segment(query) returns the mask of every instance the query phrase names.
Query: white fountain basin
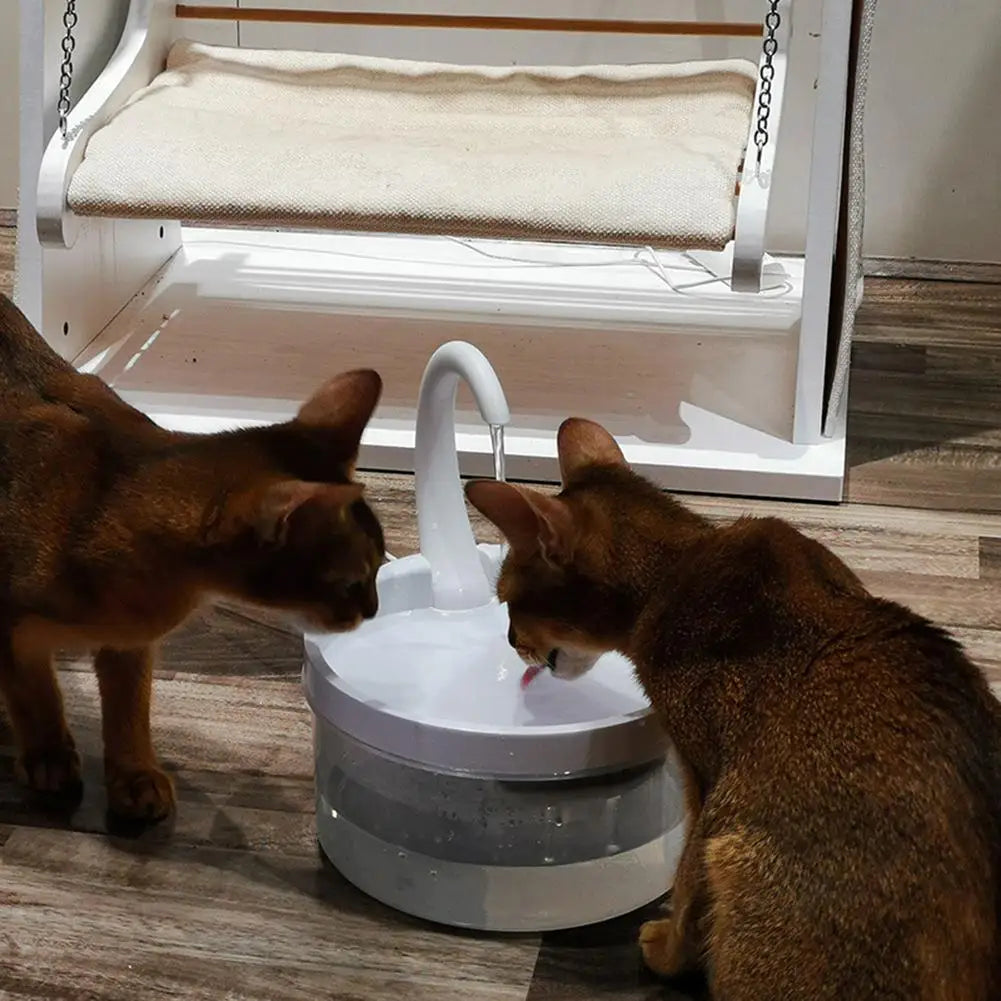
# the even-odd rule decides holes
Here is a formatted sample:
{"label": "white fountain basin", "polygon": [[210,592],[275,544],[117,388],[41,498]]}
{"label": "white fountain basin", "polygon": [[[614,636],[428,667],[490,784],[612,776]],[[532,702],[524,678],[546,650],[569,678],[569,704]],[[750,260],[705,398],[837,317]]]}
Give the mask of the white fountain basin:
{"label": "white fountain basin", "polygon": [[[318,836],[322,849],[345,877],[372,896],[400,910],[443,924],[495,931],[538,931],[589,924],[626,913],[659,897],[670,885],[681,844],[684,807],[680,782],[663,737],[629,663],[616,655],[604,656],[588,675],[571,683],[544,672],[524,691],[519,683],[525,666],[507,643],[507,609],[496,602],[466,610],[442,612],[432,607],[432,573],[427,559],[420,555],[392,562],[379,572],[379,614],[350,634],[307,636],[304,685],[314,714]],[[478,551],[489,581],[495,581],[501,557],[500,546],[479,546]]]}

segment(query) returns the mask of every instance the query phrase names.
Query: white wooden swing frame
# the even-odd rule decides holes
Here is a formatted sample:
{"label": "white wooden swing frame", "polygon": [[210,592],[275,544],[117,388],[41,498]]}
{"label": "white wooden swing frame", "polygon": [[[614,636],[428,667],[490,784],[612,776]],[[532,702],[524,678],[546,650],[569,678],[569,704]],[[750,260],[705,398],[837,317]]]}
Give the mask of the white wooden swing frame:
{"label": "white wooden swing frame", "polygon": [[[669,313],[671,323],[699,331],[718,325],[748,337],[775,328],[798,338],[788,447],[762,451],[757,430],[734,425],[732,443],[721,442],[718,430],[694,447],[657,442],[625,441],[627,455],[636,465],[673,488],[839,500],[844,458],[843,433],[827,439],[821,435],[824,370],[844,126],[850,10],[836,0],[825,0],[801,303],[760,295],[772,177],[783,103],[792,0],[782,0],[767,142],[757,157],[754,142],[761,81],[756,92],[737,199],[735,236],[730,255],[703,255],[713,269],[731,267],[731,301],[716,298],[707,317],[705,304],[682,297],[676,302],[637,292],[628,303],[615,296],[576,294],[511,288],[499,292],[522,300],[521,324],[534,317],[565,323],[655,327]],[[483,28],[548,30],[751,36],[761,25],[681,22],[603,22],[549,18],[478,18],[321,11],[298,12],[180,5],[171,0],[131,0],[120,42],[101,73],[68,114],[65,138],[57,129],[44,152],[31,148],[32,126],[23,127],[22,178],[38,178],[34,192],[22,185],[22,231],[29,210],[37,222],[38,245],[19,249],[19,293],[28,312],[62,354],[107,377],[114,375],[116,350],[151,323],[154,301],[164,288],[185,278],[187,241],[197,250],[200,236],[190,237],[177,220],[79,220],[68,207],[68,187],[91,136],[162,69],[176,18],[266,20],[415,27]],[[482,292],[453,284],[424,293],[411,284],[341,281],[333,274],[323,288],[274,291],[273,283],[233,274],[215,295],[264,309],[272,302],[320,311],[381,309],[394,316],[418,315],[435,295],[434,313],[472,319],[493,309]],[[209,429],[281,416],[260,406],[188,407],[176,396],[146,407],[154,417],[171,426]],[[381,468],[411,469],[413,430],[396,422],[371,427],[362,462]],[[550,478],[555,472],[550,434],[509,434],[509,474]],[[44,23],[32,0],[22,0],[22,82],[36,80],[45,64]],[[490,454],[487,430],[461,429],[459,443],[465,471],[482,472]],[[280,249],[309,243],[309,237],[286,234],[274,239]],[[96,282],[103,290],[89,302],[81,295]],[[42,119],[41,93],[33,101]],[[21,105],[27,111],[33,103],[30,93]]]}

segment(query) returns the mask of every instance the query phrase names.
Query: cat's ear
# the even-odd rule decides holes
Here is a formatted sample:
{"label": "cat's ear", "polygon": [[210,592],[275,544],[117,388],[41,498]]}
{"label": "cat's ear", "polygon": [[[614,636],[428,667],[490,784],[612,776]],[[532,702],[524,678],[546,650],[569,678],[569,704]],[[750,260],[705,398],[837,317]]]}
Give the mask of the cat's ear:
{"label": "cat's ear", "polygon": [[492,480],[470,481],[465,488],[466,495],[471,504],[498,528],[518,557],[527,557],[539,554],[554,564],[566,564],[572,559],[576,537],[576,532],[571,512],[565,503],[558,498],[508,483]]}
{"label": "cat's ear", "polygon": [[557,444],[562,481],[564,486],[569,485],[582,471],[595,466],[627,466],[624,456],[613,436],[597,423],[581,418],[569,418],[563,422],[558,431]]}
{"label": "cat's ear", "polygon": [[296,512],[311,508],[318,514],[328,512],[335,516],[343,514],[353,503],[361,498],[364,488],[362,484],[354,483],[330,485],[291,480],[281,482],[268,487],[256,497],[251,513],[251,522],[260,541],[268,545],[280,546],[287,541],[291,523]]}
{"label": "cat's ear", "polygon": [[335,431],[346,456],[357,455],[361,437],[378,403],[382,390],[382,380],[374,370],[355,370],[338,375],[327,381],[300,409],[296,418],[297,423],[307,427]]}

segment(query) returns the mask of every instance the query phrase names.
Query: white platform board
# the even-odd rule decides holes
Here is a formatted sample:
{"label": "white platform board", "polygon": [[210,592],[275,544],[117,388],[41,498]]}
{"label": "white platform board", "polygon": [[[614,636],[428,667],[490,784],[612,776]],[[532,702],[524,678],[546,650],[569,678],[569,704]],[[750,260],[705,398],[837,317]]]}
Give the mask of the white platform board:
{"label": "white platform board", "polygon": [[[363,441],[362,467],[390,470],[412,470],[413,420],[420,374],[434,347],[455,337],[472,341],[488,355],[506,388],[515,422],[506,435],[509,477],[556,480],[555,429],[568,414],[593,417],[617,433],[632,464],[670,489],[832,501],[840,499],[844,465],[843,438],[807,445],[791,444],[803,267],[796,257],[769,262],[762,296],[734,294],[712,272],[727,267],[726,259],[613,248],[409,237],[184,229],[179,251],[74,361],[101,376],[166,427],[211,431],[286,418],[325,377],[349,367],[372,366],[387,382],[382,404]],[[461,396],[458,439],[463,473],[487,476],[492,468],[489,433]]]}

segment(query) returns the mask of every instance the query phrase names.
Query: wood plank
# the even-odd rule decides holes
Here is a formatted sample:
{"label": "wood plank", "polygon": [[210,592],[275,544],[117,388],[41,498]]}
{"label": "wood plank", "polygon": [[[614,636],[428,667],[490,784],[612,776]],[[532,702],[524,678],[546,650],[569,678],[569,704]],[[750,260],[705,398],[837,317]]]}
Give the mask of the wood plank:
{"label": "wood plank", "polygon": [[919,507],[935,510],[1001,511],[1001,471],[997,467],[997,452],[990,444],[982,448],[949,444],[923,446],[919,441],[898,445],[899,452],[895,453],[884,438],[872,443],[870,449],[863,450],[857,444],[849,446],[846,497],[852,502]]}
{"label": "wood plank", "polygon": [[[963,567],[962,575],[973,573],[973,558],[980,536],[1001,535],[1001,515],[990,512],[939,511],[865,504],[835,505],[741,498],[710,497],[701,495],[678,495],[686,505],[712,519],[721,522],[748,515],[783,517],[807,533],[841,537],[844,547],[860,548],[850,537],[853,531],[881,537],[880,542],[888,551],[898,549],[910,566],[919,567],[924,556],[932,557],[936,552]],[[366,494],[386,527],[387,544],[394,555],[405,555],[417,550],[412,477],[361,470],[358,477],[366,483]],[[468,509],[477,539],[483,541],[497,541],[497,532],[474,510]],[[551,485],[536,485],[537,490],[552,491],[558,488]],[[910,558],[905,551],[916,549]]]}
{"label": "wood plank", "polygon": [[[237,774],[291,776],[312,775],[311,722],[297,676],[284,681],[262,681],[256,678],[190,677],[179,672],[175,678],[158,678],[154,688],[154,734],[164,760],[182,763],[188,769]],[[99,748],[99,705],[95,678],[90,672],[64,671],[59,673],[66,700],[68,718],[76,733],[96,752]]]}
{"label": "wood plank", "polygon": [[[362,896],[318,858],[314,838],[311,720],[299,686],[301,642],[279,619],[226,601],[202,611],[164,643],[154,694],[154,733],[164,759],[177,776],[178,817],[135,838],[109,837],[101,775],[97,689],[87,659],[65,659],[59,671],[72,724],[84,755],[85,791],[82,803],[67,816],[41,811],[13,782],[13,741],[0,716],[0,900],[5,904],[0,997],[75,1001],[128,1001],[148,997],[281,1001],[333,997],[374,1001],[405,992],[417,999],[467,996],[472,1000],[613,998],[640,1001],[656,996],[678,1001],[698,994],[671,994],[642,972],[634,942],[641,914],[581,932],[527,939],[460,936],[419,924]],[[751,514],[782,516],[838,551],[876,593],[899,600],[950,628],[1001,695],[1001,303],[998,286],[870,279],[856,337],[849,425],[849,503],[839,506],[703,497],[684,500],[717,522]],[[412,477],[362,472],[372,502],[385,525],[389,551],[402,556],[417,549]],[[13,288],[14,232],[0,228],[0,291]],[[552,386],[534,376],[512,381],[546,398]],[[477,537],[496,540],[494,531],[474,514]]]}
{"label": "wood plank", "polygon": [[872,255],[863,258],[863,271],[866,276],[899,279],[914,279],[957,282],[1001,283],[1001,263],[985,262],[954,261],[914,258],[901,258]]}
{"label": "wood plank", "polygon": [[912,343],[931,339],[935,344],[950,343],[970,344],[976,341],[975,333],[986,332],[1001,334],[1001,286],[993,283],[972,283],[887,279],[876,278],[865,281],[864,298],[855,323],[859,338],[878,339]]}
{"label": "wood plank", "polygon": [[15,273],[15,230],[11,228],[0,228],[0,292],[9,295],[13,293]]}
{"label": "wood plank", "polygon": [[191,1001],[311,1001],[323,997],[377,1001],[405,995],[418,1001],[460,996],[475,1001],[522,1001],[526,996],[539,945],[536,937],[483,938],[450,935],[393,912],[363,897],[327,866],[313,858],[233,853],[215,849],[179,851],[176,846],[140,846],[85,834],[20,829],[11,834],[0,856],[0,893],[5,915],[2,986],[22,996],[124,1001],[159,996],[182,997]]}
{"label": "wood plank", "polygon": [[1001,531],[993,537],[984,537],[979,540],[980,576],[985,579],[996,580],[1001,580]]}
{"label": "wood plank", "polygon": [[614,34],[741,37],[760,37],[763,29],[761,23],[638,20],[630,19],[597,19],[488,15],[484,16],[370,11],[307,10],[259,7],[228,7],[178,3],[174,9],[177,19],[354,26],[448,29],[505,30]]}
{"label": "wood plank", "polygon": [[868,279],[854,339],[848,422],[848,472],[846,494],[850,501],[943,509],[1001,511],[1001,396],[996,392],[1001,371],[1001,286],[996,284]]}
{"label": "wood plank", "polygon": [[981,518],[937,514],[931,517],[900,509],[856,506],[841,507],[773,502],[736,501],[691,497],[685,499],[689,506],[715,520],[725,521],[745,514],[782,517],[809,535],[828,546],[857,571],[879,570],[889,574],[918,574],[938,577],[975,578],[979,575],[979,537],[989,531],[1001,531],[1001,517],[988,515]]}
{"label": "wood plank", "polygon": [[978,628],[965,627],[955,627],[950,630],[955,637],[964,647],[969,657],[982,668],[992,684],[1001,684],[1001,629]]}
{"label": "wood plank", "polygon": [[[185,676],[159,677],[154,684],[153,737],[164,765],[176,779],[178,814],[170,823],[151,828],[142,835],[144,842],[192,846],[209,845],[244,851],[274,851],[286,855],[312,856],[315,852],[313,767],[310,716],[296,676],[292,681],[263,682],[258,679]],[[4,823],[42,827],[64,827],[81,832],[108,833],[109,827],[104,790],[99,707],[95,678],[89,670],[60,671],[69,722],[83,758],[84,795],[82,801],[68,813],[41,811],[13,780],[13,738],[8,729],[0,729],[0,819]],[[248,640],[258,630],[249,623],[244,629]]]}
{"label": "wood plank", "polygon": [[627,1001],[710,1001],[704,982],[681,985],[663,983],[642,967],[636,942],[639,925],[642,921],[664,916],[660,902],[649,905],[637,914],[588,928],[552,933],[544,936],[528,1001],[592,1001],[603,998]]}
{"label": "wood plank", "polygon": [[1001,629],[1001,581],[983,580],[959,580],[951,578],[894,573],[883,571],[865,571],[859,574],[865,585],[878,595],[901,603],[935,622],[948,628],[959,627]]}
{"label": "wood plank", "polygon": [[938,535],[963,538],[973,538],[1001,531],[1001,515],[987,512],[937,511],[868,504],[824,504],[775,500],[689,496],[682,499],[693,509],[712,517],[733,518],[745,514],[782,517],[806,531],[825,526],[918,535]]}

